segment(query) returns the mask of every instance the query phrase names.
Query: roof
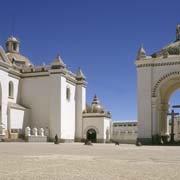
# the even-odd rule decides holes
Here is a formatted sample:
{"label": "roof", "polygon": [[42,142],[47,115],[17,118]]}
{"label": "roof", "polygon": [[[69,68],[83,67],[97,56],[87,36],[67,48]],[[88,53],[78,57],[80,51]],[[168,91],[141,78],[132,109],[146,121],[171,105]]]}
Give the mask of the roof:
{"label": "roof", "polygon": [[8,42],[10,41],[19,42],[19,40],[13,36],[10,37],[5,41]]}
{"label": "roof", "polygon": [[59,66],[63,68],[67,67],[66,66],[66,65],[63,61],[59,54],[58,54],[55,59],[52,63],[51,65],[54,67],[59,67]]}
{"label": "roof", "polygon": [[26,57],[20,54],[21,53],[13,52],[7,52],[6,54],[10,61],[13,63],[13,61],[21,63],[23,63],[28,66],[32,64],[31,63],[30,60]]}
{"label": "roof", "polygon": [[10,108],[13,108],[21,110],[26,110],[27,108],[21,105],[14,103],[10,102],[9,104]]}
{"label": "roof", "polygon": [[78,80],[85,80],[86,78],[82,71],[80,67],[79,67],[77,72],[76,77]]}
{"label": "roof", "polygon": [[169,55],[180,55],[180,24],[178,24],[176,28],[176,39],[175,41],[170,43],[158,51],[154,53],[151,55],[153,58],[160,57],[167,57]]}
{"label": "roof", "polygon": [[166,53],[168,53],[170,55],[180,55],[180,40],[172,42],[164,47],[158,51],[152,54],[151,56],[157,58],[155,57],[160,57],[164,55]]}

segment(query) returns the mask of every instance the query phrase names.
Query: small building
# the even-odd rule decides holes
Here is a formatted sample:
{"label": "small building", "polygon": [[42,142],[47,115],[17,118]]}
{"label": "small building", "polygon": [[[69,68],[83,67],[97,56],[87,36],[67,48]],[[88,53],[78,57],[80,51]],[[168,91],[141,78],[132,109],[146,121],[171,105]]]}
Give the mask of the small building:
{"label": "small building", "polygon": [[111,136],[111,128],[112,124],[111,115],[109,111],[108,113],[100,103],[97,96],[95,95],[93,100],[91,104],[86,106],[86,110],[83,113],[83,139],[87,139],[93,142],[100,142],[98,143],[110,142]]}

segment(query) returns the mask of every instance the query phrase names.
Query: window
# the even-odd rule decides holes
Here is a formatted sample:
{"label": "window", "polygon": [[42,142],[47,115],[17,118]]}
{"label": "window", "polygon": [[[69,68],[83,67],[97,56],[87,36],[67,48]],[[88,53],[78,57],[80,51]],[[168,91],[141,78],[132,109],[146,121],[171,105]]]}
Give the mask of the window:
{"label": "window", "polygon": [[13,43],[13,51],[16,51],[17,49],[17,44],[15,43]]}
{"label": "window", "polygon": [[70,100],[70,88],[68,86],[66,89],[66,98],[69,102]]}
{"label": "window", "polygon": [[14,94],[14,89],[13,82],[11,80],[9,83],[9,97],[12,98],[13,98]]}

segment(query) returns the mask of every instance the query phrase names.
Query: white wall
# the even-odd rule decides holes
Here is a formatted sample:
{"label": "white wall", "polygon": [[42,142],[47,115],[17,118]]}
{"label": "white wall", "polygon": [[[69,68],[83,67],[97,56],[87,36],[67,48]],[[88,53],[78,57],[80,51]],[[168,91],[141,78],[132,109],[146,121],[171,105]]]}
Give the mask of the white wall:
{"label": "white wall", "polygon": [[10,128],[13,129],[23,129],[23,124],[24,120],[25,112],[24,110],[15,109],[11,108],[10,111]]}
{"label": "white wall", "polygon": [[31,128],[35,127],[40,128],[44,128],[44,129],[49,126],[49,90],[50,86],[49,77],[34,77],[30,78],[20,79],[20,84],[21,90],[20,88],[21,98],[21,104],[24,106],[29,108],[30,110],[30,124]]}
{"label": "white wall", "polygon": [[[75,85],[68,83],[64,77],[61,82],[61,105],[62,109],[61,114],[61,139],[72,140],[74,140],[75,136]],[[70,88],[70,98],[69,101],[66,97],[66,89],[69,88]]]}
{"label": "white wall", "polygon": [[[111,131],[111,119],[108,118],[104,118],[104,139],[108,141],[111,139],[111,132],[110,131]],[[107,134],[107,130],[108,130],[108,134]],[[108,136],[107,136],[108,135]]]}
{"label": "white wall", "polygon": [[[50,102],[50,136],[53,137],[57,134],[60,139],[65,140],[74,140],[75,134],[75,85],[71,84],[70,83],[66,81],[66,78],[59,74],[54,74],[50,75]],[[66,99],[66,88],[70,88],[70,101]]]}
{"label": "white wall", "polygon": [[83,123],[82,112],[85,110],[86,106],[86,88],[82,85],[77,85],[76,88],[76,99],[75,97],[76,103],[76,124],[75,137],[77,141],[80,141],[82,139],[83,135]]}
{"label": "white wall", "polygon": [[151,125],[152,127],[151,120],[151,98],[152,94],[151,89],[152,80],[151,71],[151,67],[146,67],[142,68],[139,68],[137,69],[138,73],[138,94],[138,132],[138,137],[141,138],[151,138],[152,133],[151,130]]}
{"label": "white wall", "polygon": [[[18,79],[14,77],[9,76],[8,72],[7,72],[4,70],[0,69],[0,81],[2,93],[1,101],[2,99],[1,116],[2,122],[4,125],[6,130],[7,128],[7,120],[8,122],[7,112],[8,102],[12,102],[16,103],[18,102],[18,98],[19,94],[18,93],[19,83],[19,79]],[[9,98],[9,82],[11,81],[13,82],[14,90],[14,94],[13,98]]]}

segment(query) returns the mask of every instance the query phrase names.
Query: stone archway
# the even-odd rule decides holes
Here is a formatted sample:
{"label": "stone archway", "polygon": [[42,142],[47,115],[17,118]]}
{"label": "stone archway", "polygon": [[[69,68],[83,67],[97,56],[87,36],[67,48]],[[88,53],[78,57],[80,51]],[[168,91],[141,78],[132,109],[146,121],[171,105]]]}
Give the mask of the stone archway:
{"label": "stone archway", "polygon": [[[154,114],[152,118],[153,118],[153,132],[157,132],[152,134],[156,135],[154,134],[163,135],[168,135],[168,128],[167,115],[169,107],[169,101],[171,96],[176,90],[180,89],[180,73],[174,72],[167,75],[162,78],[161,77],[161,81],[159,81],[158,86],[157,85],[154,92],[153,90],[153,95],[156,95],[152,97],[152,111]],[[154,99],[154,103],[153,101]]]}
{"label": "stone archway", "polygon": [[150,56],[147,56],[145,50],[142,45],[138,52],[137,57],[135,62],[137,69],[137,78],[138,100],[138,138],[141,142],[145,144],[147,143],[152,144],[153,137],[157,136],[166,135],[167,131],[167,123],[166,119],[169,106],[168,104],[171,94],[179,88],[180,88],[180,28],[179,24],[176,29],[176,40],[157,51]]}
{"label": "stone archway", "polygon": [[86,136],[86,139],[94,143],[97,141],[97,134],[95,130],[96,129],[88,129]]}

